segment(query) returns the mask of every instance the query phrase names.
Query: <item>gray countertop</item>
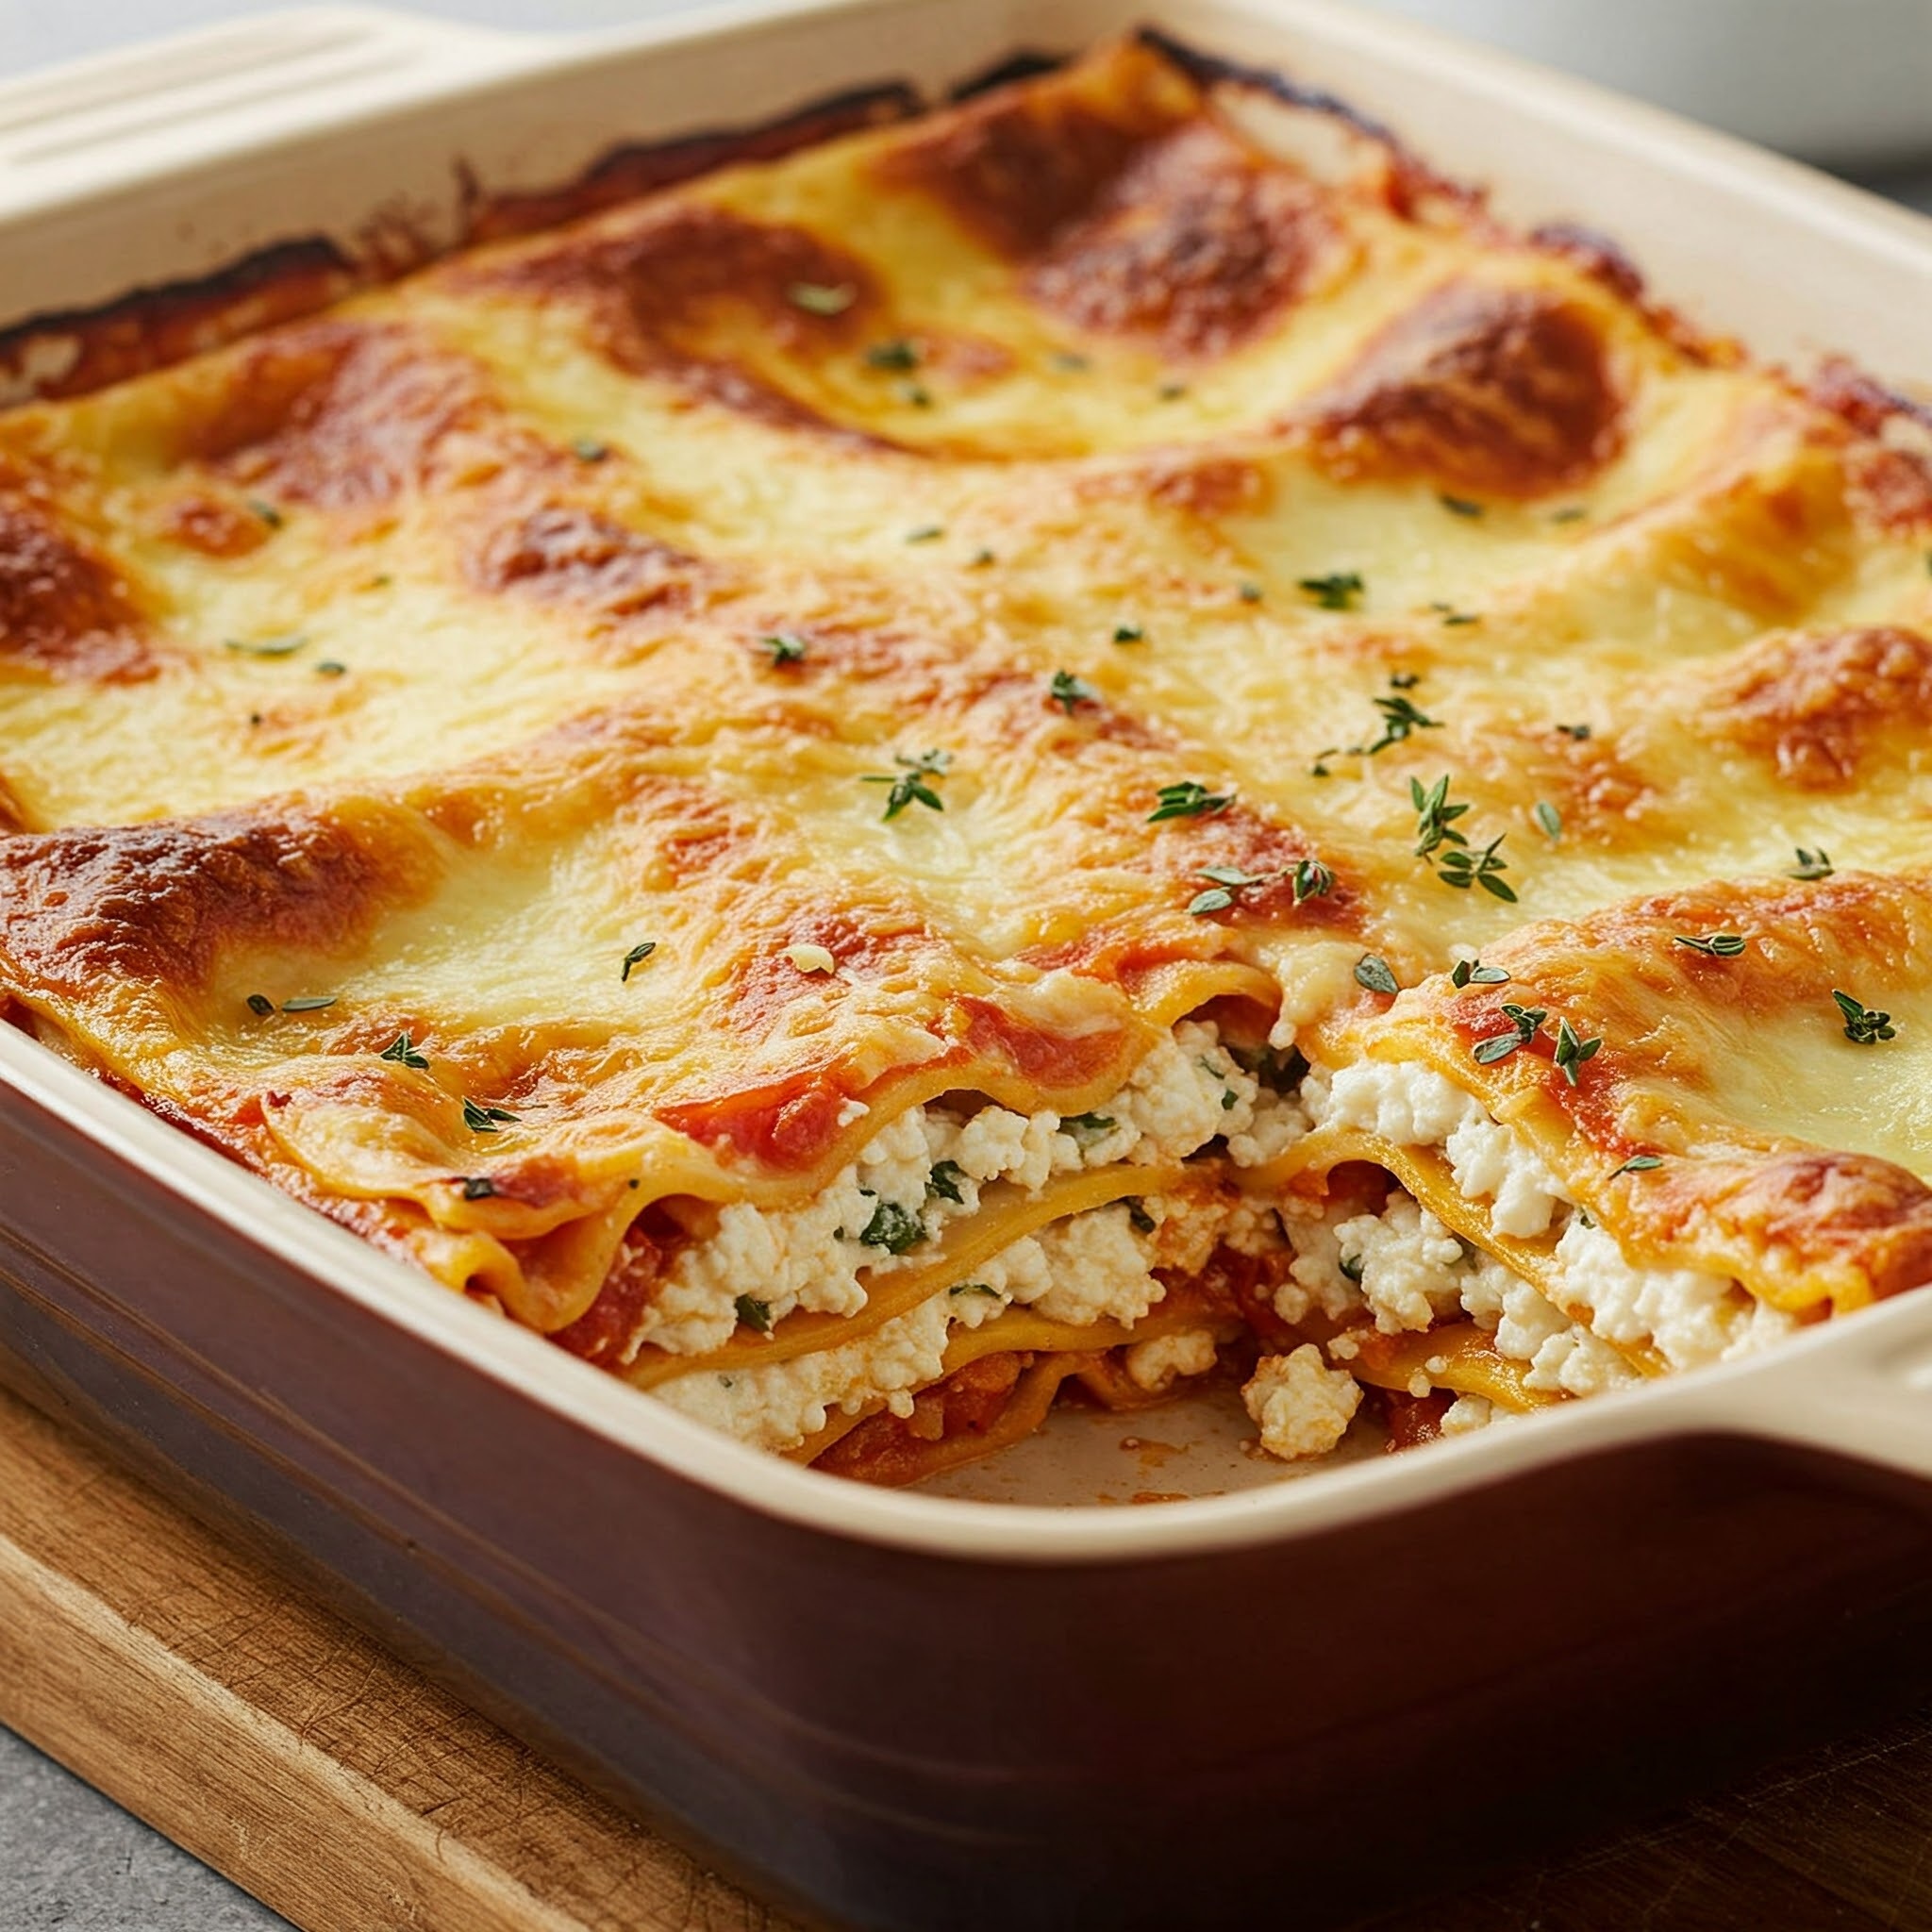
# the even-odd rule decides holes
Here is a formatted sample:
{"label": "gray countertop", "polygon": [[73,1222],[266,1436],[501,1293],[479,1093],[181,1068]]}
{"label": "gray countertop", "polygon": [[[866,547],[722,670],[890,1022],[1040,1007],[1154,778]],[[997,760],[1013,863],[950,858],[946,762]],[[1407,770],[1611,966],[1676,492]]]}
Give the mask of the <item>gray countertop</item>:
{"label": "gray countertop", "polygon": [[[65,1932],[256,1932],[288,1924],[5,1729],[0,1727],[0,1932],[59,1927]],[[223,0],[0,0],[0,76],[145,37],[261,9]],[[676,9],[675,0],[409,0],[418,10],[515,27],[591,27]],[[1932,212],[1932,167],[1895,175],[1874,185]]]}

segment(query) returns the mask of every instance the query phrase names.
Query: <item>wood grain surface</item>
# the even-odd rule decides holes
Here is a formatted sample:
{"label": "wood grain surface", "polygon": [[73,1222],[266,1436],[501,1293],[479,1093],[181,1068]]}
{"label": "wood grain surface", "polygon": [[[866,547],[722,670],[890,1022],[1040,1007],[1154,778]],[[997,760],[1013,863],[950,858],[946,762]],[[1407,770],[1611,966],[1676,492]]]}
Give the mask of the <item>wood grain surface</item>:
{"label": "wood grain surface", "polygon": [[[309,1932],[792,1932],[796,1929],[591,1793],[134,1478],[96,1449],[0,1390],[0,1719]],[[1374,1932],[1912,1932],[1932,1927],[1932,1711],[1914,1710],[1889,1730],[1783,1766],[1735,1790],[1559,1857],[1523,1864],[1486,1885],[1373,1921]],[[1391,1766],[1391,1802],[1421,1802],[1454,1765]],[[1286,1874],[1279,1932],[1301,1932]]]}

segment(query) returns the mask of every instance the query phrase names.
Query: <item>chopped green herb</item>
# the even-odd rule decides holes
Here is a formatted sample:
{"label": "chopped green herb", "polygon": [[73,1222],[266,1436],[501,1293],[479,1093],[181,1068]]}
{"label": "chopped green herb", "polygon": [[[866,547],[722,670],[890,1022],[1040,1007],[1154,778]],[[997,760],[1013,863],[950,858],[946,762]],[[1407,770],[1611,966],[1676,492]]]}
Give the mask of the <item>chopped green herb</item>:
{"label": "chopped green herb", "polygon": [[258,641],[225,640],[224,648],[242,655],[264,658],[277,658],[291,656],[304,648],[309,641],[306,633],[291,632]]}
{"label": "chopped green herb", "polygon": [[339,660],[328,659],[320,661],[314,666],[315,673],[319,675],[333,677],[346,675],[349,666]]}
{"label": "chopped green herb", "polygon": [[1149,815],[1149,823],[1182,818],[1216,814],[1228,808],[1234,802],[1234,793],[1222,794],[1210,792],[1203,784],[1190,780],[1163,786],[1157,792],[1157,809]]}
{"label": "chopped green herb", "polygon": [[1112,1131],[1117,1124],[1113,1118],[1091,1111],[1063,1118],[1059,1124],[1062,1130],[1079,1133],[1106,1134]]}
{"label": "chopped green herb", "polygon": [[917,1214],[896,1203],[879,1200],[866,1227],[859,1236],[861,1243],[883,1248],[894,1255],[903,1254],[928,1239],[923,1222]]}
{"label": "chopped green herb", "polygon": [[1592,728],[1589,724],[1557,724],[1554,728],[1578,742],[1586,741],[1591,739]]}
{"label": "chopped green herb", "polygon": [[1297,584],[1321,608],[1336,611],[1348,611],[1356,608],[1364,591],[1364,583],[1359,574],[1349,572],[1299,579]]}
{"label": "chopped green herb", "polygon": [[1461,611],[1446,606],[1442,608],[1441,623],[1446,627],[1469,626],[1480,624],[1480,614]]}
{"label": "chopped green herb", "polygon": [[1453,821],[1466,814],[1472,808],[1467,803],[1450,804],[1447,796],[1450,778],[1446,774],[1425,791],[1417,779],[1410,780],[1410,795],[1418,817],[1415,857],[1427,858],[1446,842],[1460,846],[1468,843],[1463,835],[1453,828]]}
{"label": "chopped green herb", "polygon": [[1659,1157],[1653,1155],[1639,1155],[1630,1158],[1611,1173],[1608,1178],[1616,1178],[1624,1174],[1655,1171],[1663,1164]]}
{"label": "chopped green herb", "polygon": [[923,408],[931,407],[932,395],[923,383],[909,380],[898,386],[897,392],[901,400],[910,407]]}
{"label": "chopped green herb", "polygon": [[978,568],[989,566],[995,562],[995,555],[991,549],[982,547],[974,552],[968,559],[968,567]]}
{"label": "chopped green herb", "polygon": [[1534,808],[1534,815],[1539,825],[1553,842],[1560,841],[1563,827],[1560,812],[1555,806],[1547,802],[1539,802]]}
{"label": "chopped green herb", "polygon": [[921,345],[910,339],[897,338],[872,344],[865,350],[864,358],[869,367],[884,371],[908,373],[919,367],[922,358]]}
{"label": "chopped green herb", "polygon": [[1365,1267],[1365,1257],[1358,1256],[1338,1257],[1337,1269],[1346,1278],[1357,1285],[1360,1284]]}
{"label": "chopped green herb", "polygon": [[1148,1212],[1141,1197],[1124,1197],[1124,1204],[1127,1210],[1131,1228],[1142,1235],[1156,1233],[1158,1225],[1152,1214]]}
{"label": "chopped green herb", "polygon": [[251,497],[246,500],[249,510],[272,530],[283,527],[286,520],[283,512],[275,505],[262,498]]}
{"label": "chopped green herb", "polygon": [[1137,623],[1117,623],[1112,633],[1112,641],[1117,645],[1143,642],[1146,635],[1143,626]]}
{"label": "chopped green herb", "polygon": [[519,1115],[499,1107],[483,1105],[463,1096],[461,1103],[461,1112],[464,1124],[470,1130],[476,1133],[497,1133],[503,1124],[517,1124]]}
{"label": "chopped green herb", "polygon": [[1896,1035],[1890,1013],[1866,1008],[1857,999],[1834,988],[1832,996],[1844,1022],[1843,1031],[1846,1038],[1855,1043],[1868,1044],[1893,1039]]}
{"label": "chopped green herb", "polygon": [[1457,961],[1451,973],[1452,986],[1460,991],[1471,985],[1491,985],[1507,983],[1511,975],[1503,969],[1485,965],[1478,958]]}
{"label": "chopped green herb", "polygon": [[1507,1057],[1534,1039],[1547,1017],[1546,1009],[1505,1002],[1500,1010],[1510,1022],[1510,1031],[1491,1036],[1475,1043],[1472,1056],[1481,1064],[1492,1064]]}
{"label": "chopped green herb", "polygon": [[1825,850],[1822,848],[1812,851],[1798,846],[1795,853],[1800,864],[1787,874],[1801,881],[1815,881],[1832,875],[1835,869]]}
{"label": "chopped green herb", "polygon": [[1230,908],[1235,902],[1232,891],[1221,888],[1213,888],[1197,894],[1191,902],[1188,909],[1191,916],[1201,917]]}
{"label": "chopped green herb", "polygon": [[1294,1091],[1307,1074],[1308,1064],[1305,1056],[1297,1048],[1278,1049],[1266,1045],[1251,1048],[1225,1041],[1227,1051],[1236,1063],[1272,1091],[1288,1092]]}
{"label": "chopped green herb", "polygon": [[1554,1052],[1554,1063],[1574,1089],[1578,1083],[1576,1070],[1598,1053],[1603,1043],[1601,1037],[1583,1039],[1576,1035],[1568,1020],[1559,1019]]}
{"label": "chopped green herb", "polygon": [[1415,688],[1421,681],[1421,673],[1407,671],[1391,673],[1388,682],[1392,691],[1407,691]]}
{"label": "chopped green herb", "polygon": [[623,958],[620,978],[622,983],[627,982],[632,971],[651,956],[657,948],[658,942],[654,941],[645,941],[638,943],[628,950]]}
{"label": "chopped green herb", "polygon": [[758,641],[758,645],[768,653],[774,667],[804,661],[808,654],[808,641],[795,632],[782,632],[761,635]]}
{"label": "chopped green herb", "polygon": [[425,1070],[430,1062],[417,1048],[409,1032],[404,1030],[391,1044],[381,1051],[379,1058],[416,1070]]}
{"label": "chopped green herb", "polygon": [[818,316],[832,317],[841,314],[851,308],[857,297],[858,291],[850,285],[824,285],[807,282],[795,282],[787,289],[787,297],[794,307]]}
{"label": "chopped green herb", "polygon": [[1001,1292],[988,1284],[974,1281],[958,1284],[949,1290],[949,1296],[958,1296],[968,1294],[977,1294],[995,1298],[999,1298]]}
{"label": "chopped green herb", "polygon": [[1516,904],[1518,896],[1513,888],[1498,876],[1507,866],[1497,851],[1505,835],[1500,835],[1478,852],[1459,848],[1445,853],[1438,863],[1437,875],[1442,882],[1457,890],[1466,890],[1473,885],[1478,886],[1494,897],[1507,903]]}
{"label": "chopped green herb", "polygon": [[1292,903],[1297,906],[1311,898],[1326,897],[1333,890],[1337,879],[1332,870],[1314,858],[1304,858],[1298,861],[1291,875]]}
{"label": "chopped green herb", "polygon": [[1383,958],[1373,955],[1364,955],[1357,962],[1354,970],[1354,977],[1360,986],[1374,992],[1392,996],[1401,990],[1391,969]]}
{"label": "chopped green herb", "polygon": [[738,1322],[760,1335],[769,1335],[773,1326],[772,1307],[769,1302],[745,1293],[735,1297],[734,1307]]}
{"label": "chopped green herb", "polygon": [[285,1013],[299,1014],[325,1010],[336,1005],[338,996],[332,995],[297,996],[284,1002],[280,1009]]}
{"label": "chopped green herb", "polygon": [[268,1017],[273,1015],[276,1009],[274,1002],[266,996],[258,992],[248,994],[246,1004],[250,1011],[258,1017]]}
{"label": "chopped green herb", "polygon": [[469,1176],[460,1178],[459,1183],[463,1200],[472,1201],[491,1198],[497,1191],[492,1182],[488,1176]]}
{"label": "chopped green herb", "polygon": [[576,439],[572,445],[573,454],[581,461],[591,464],[601,463],[607,459],[610,453],[608,445],[594,437],[585,436]]}
{"label": "chopped green herb", "polygon": [[907,533],[903,541],[908,543],[922,543],[936,541],[943,537],[945,533],[945,525],[934,524],[918,526]]}
{"label": "chopped green herb", "polygon": [[1050,701],[1062,707],[1068,717],[1072,716],[1077,705],[1083,702],[1098,701],[1100,695],[1096,689],[1081,677],[1064,671],[1057,671],[1052,676],[1049,688]]}
{"label": "chopped green herb", "polygon": [[1440,723],[1421,711],[1407,696],[1399,694],[1376,697],[1371,701],[1382,716],[1382,733],[1373,743],[1350,749],[1371,756],[1406,740],[1417,729],[1441,728]]}
{"label": "chopped green herb", "polygon": [[1748,941],[1740,935],[1725,932],[1702,936],[1673,935],[1673,943],[1706,956],[1715,958],[1736,958],[1746,950]]}
{"label": "chopped green herb", "polygon": [[1263,599],[1264,593],[1263,587],[1258,583],[1252,580],[1244,580],[1238,586],[1238,593],[1241,601],[1251,604],[1259,604]]}
{"label": "chopped green herb", "polygon": [[927,1179],[925,1191],[928,1199],[942,1199],[958,1205],[964,1205],[959,1183],[967,1178],[964,1169],[953,1160],[941,1160],[933,1165]]}
{"label": "chopped green herb", "polygon": [[1212,890],[1198,894],[1188,908],[1192,916],[1202,916],[1227,908],[1233,905],[1237,893],[1242,890],[1266,883],[1281,874],[1269,873],[1252,874],[1240,868],[1227,866],[1212,866],[1200,869],[1195,876],[1211,881]]}
{"label": "chopped green herb", "polygon": [[915,801],[936,811],[943,811],[943,801],[925,780],[944,774],[951,767],[951,755],[943,750],[931,749],[913,757],[896,753],[895,761],[902,769],[901,774],[883,774],[863,775],[862,782],[891,786],[883,818],[891,822]]}
{"label": "chopped green herb", "polygon": [[1449,494],[1439,494],[1439,501],[1444,509],[1456,515],[1466,518],[1480,518],[1485,512],[1485,506],[1479,502]]}

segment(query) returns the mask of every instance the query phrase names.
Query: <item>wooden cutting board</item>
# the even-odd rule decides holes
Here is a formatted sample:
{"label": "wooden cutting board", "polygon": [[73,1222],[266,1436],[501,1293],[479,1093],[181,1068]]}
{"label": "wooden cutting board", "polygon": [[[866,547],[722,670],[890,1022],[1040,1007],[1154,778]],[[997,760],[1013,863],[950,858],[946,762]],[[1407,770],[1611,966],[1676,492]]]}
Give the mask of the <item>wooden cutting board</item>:
{"label": "wooden cutting board", "polygon": [[[291,1593],[278,1577],[12,1394],[0,1390],[0,1719],[308,1932],[791,1932],[795,1928],[571,1779],[333,1615]],[[1932,1926],[1932,1712],[1920,1710],[1890,1729],[1767,1774],[1749,1787],[1465,1893],[1373,1922],[1379,1932],[1912,1932]],[[1454,1767],[1391,1767],[1425,1790]],[[1282,1927],[1291,1924],[1292,1874],[1284,1874]]]}

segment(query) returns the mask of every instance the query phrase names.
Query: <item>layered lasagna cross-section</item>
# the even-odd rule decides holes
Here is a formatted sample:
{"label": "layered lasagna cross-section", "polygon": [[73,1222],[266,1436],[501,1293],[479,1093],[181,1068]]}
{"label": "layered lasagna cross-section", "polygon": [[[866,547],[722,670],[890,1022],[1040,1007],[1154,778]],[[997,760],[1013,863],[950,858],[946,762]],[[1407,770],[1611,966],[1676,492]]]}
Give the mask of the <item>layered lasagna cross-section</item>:
{"label": "layered lasagna cross-section", "polygon": [[0,341],[19,398],[0,419],[0,1004],[12,1023],[438,1281],[742,1441],[850,1475],[908,1482],[1017,1440],[1062,1395],[1130,1409],[1208,1381],[1241,1396],[1267,1452],[1319,1457],[1373,1419],[1403,1444],[1734,1357],[1932,1276],[1932,471],[1914,410],[1854,372],[1774,373],[1653,304],[1621,255],[1576,228],[1516,235],[1384,134],[1294,89],[1141,37],[922,115],[889,113],[519,235],[223,341],[119,319]]}

